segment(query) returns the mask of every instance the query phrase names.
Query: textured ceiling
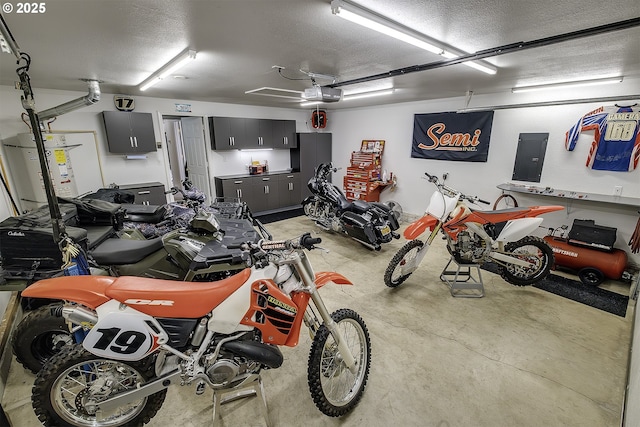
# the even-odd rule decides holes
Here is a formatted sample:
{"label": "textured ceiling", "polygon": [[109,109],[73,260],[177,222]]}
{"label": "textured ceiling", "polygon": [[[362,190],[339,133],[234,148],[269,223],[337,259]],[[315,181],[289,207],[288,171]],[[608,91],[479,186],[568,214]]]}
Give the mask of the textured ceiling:
{"label": "textured ceiling", "polygon": [[[186,48],[198,50],[198,60],[177,72],[186,79],[167,79],[145,92],[144,96],[287,107],[295,107],[297,103],[288,99],[245,94],[249,90],[266,86],[301,91],[312,84],[299,69],[338,76],[338,82],[390,71],[394,69],[440,61],[440,57],[331,15],[330,0],[203,0],[199,1],[151,0],[58,0],[46,2],[46,13],[40,14],[2,13],[21,50],[32,56],[30,74],[33,87],[85,91],[86,87],[80,78],[100,79],[102,92],[142,95],[136,87],[154,71]],[[503,0],[357,0],[358,4],[449,45],[471,53],[521,41],[530,41],[640,17],[640,2],[636,0],[612,0],[605,3],[594,0],[539,1]],[[463,96],[469,89],[476,94],[504,92],[515,86],[611,75],[640,76],[640,27],[627,29],[493,57],[486,60],[498,68],[497,75],[487,75],[460,64],[401,76],[366,86],[385,83],[398,88],[392,96],[331,104],[335,108]],[[16,78],[14,57],[3,53],[0,57],[0,84],[12,86]],[[278,74],[273,65],[285,66],[283,73],[289,80]],[[332,81],[319,79],[318,83],[325,85]],[[344,91],[359,88],[345,85]]]}

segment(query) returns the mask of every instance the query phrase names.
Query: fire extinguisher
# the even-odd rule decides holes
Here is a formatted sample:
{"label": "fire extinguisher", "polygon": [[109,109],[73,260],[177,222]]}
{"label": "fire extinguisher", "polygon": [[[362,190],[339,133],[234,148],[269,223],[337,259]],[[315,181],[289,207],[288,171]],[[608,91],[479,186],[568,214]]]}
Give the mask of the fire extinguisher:
{"label": "fire extinguisher", "polygon": [[326,112],[325,110],[319,110],[317,109],[313,111],[311,119],[312,126],[314,129],[325,128],[327,123],[327,119]]}

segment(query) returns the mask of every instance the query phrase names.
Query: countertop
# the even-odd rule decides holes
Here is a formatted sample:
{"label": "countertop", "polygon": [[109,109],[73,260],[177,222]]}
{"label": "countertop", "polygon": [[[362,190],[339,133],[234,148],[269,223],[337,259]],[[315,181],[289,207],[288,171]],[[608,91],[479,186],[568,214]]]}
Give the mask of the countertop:
{"label": "countertop", "polygon": [[289,169],[291,170],[270,171],[266,173],[252,175],[248,173],[240,174],[229,175],[219,176],[215,176],[215,178],[222,179],[236,179],[240,178],[261,177],[265,177],[279,175],[299,172],[300,171],[293,170]]}

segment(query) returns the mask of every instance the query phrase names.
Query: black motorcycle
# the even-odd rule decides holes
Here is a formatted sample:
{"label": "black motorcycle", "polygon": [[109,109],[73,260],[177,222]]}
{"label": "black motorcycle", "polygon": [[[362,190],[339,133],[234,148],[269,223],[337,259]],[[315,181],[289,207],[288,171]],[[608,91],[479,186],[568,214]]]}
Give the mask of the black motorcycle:
{"label": "black motorcycle", "polygon": [[394,202],[383,203],[379,202],[369,202],[358,200],[352,202],[347,199],[342,191],[328,180],[329,174],[338,170],[330,163],[322,163],[316,167],[314,176],[309,180],[308,187],[313,194],[306,198],[302,203],[305,215],[314,220],[319,226],[328,231],[343,232],[370,249],[381,250],[381,244],[390,242],[392,238],[400,238],[396,231],[399,227],[400,206]]}

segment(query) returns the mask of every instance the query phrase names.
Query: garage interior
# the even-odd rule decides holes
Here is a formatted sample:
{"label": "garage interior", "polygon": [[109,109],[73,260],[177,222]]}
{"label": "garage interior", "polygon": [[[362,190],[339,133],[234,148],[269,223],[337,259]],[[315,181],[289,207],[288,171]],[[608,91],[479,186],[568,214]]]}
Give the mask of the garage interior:
{"label": "garage interior", "polygon": [[[261,372],[271,426],[317,425],[550,426],[639,426],[640,385],[636,307],[640,261],[637,231],[640,197],[638,111],[640,99],[640,3],[617,0],[605,7],[594,1],[522,4],[499,0],[490,3],[359,0],[187,1],[69,1],[51,3],[4,3],[2,18],[10,32],[0,55],[0,150],[3,181],[0,214],[2,221],[47,205],[38,156],[31,145],[33,132],[16,74],[16,48],[30,56],[28,71],[43,142],[56,153],[51,172],[70,185],[55,188],[59,197],[79,197],[113,185],[135,194],[134,205],[151,206],[181,201],[179,194],[169,192],[187,178],[212,201],[219,197],[239,197],[277,240],[309,233],[322,239],[321,249],[307,252],[316,271],[336,271],[346,276],[355,286],[326,286],[319,290],[331,312],[344,307],[358,312],[371,335],[371,368],[360,404],[346,415],[334,419],[320,412],[309,394],[306,373],[312,339],[304,326],[297,347],[280,346],[285,359],[282,367]],[[451,256],[439,235],[418,269],[398,288],[385,287],[384,273],[395,254],[409,241],[403,234],[426,210],[435,188],[424,175],[447,176],[447,185],[491,204],[473,204],[472,209],[487,210],[503,195],[511,195],[519,206],[558,205],[563,209],[545,214],[533,236],[566,235],[576,221],[588,220],[613,230],[616,246],[595,254],[625,253],[624,274],[587,285],[594,272],[559,266],[551,272],[562,289],[512,285],[490,269],[478,269],[484,294],[478,298],[456,297],[441,276]],[[300,208],[315,166],[330,161],[336,168],[330,180],[351,199],[401,205],[400,237],[373,250],[341,233],[320,227]],[[20,293],[3,279],[0,295],[0,313],[4,313],[0,381],[2,409],[10,426],[40,425],[30,401],[35,376],[16,361],[11,348],[12,331],[29,310],[20,301]],[[415,137],[419,121],[442,116],[465,117],[490,113],[484,157],[435,156]],[[604,128],[587,127],[588,117],[600,109],[623,108],[632,126],[618,129],[618,136],[636,141],[627,171],[586,164]],[[148,425],[212,426],[213,391],[196,396],[196,385],[170,387],[165,403]],[[223,405],[214,425],[267,425],[259,398],[245,398]],[[360,191],[352,186],[354,165],[372,152],[365,141],[381,144],[375,176]],[[385,34],[344,18],[351,13],[392,29]],[[597,306],[593,294],[622,301],[613,311]],[[264,126],[276,137],[249,138],[250,131]],[[583,126],[569,151],[567,142],[574,126]],[[390,33],[414,37],[410,43],[393,37]],[[444,135],[445,124],[425,135]],[[445,146],[449,140],[434,137],[428,141]],[[239,122],[245,136],[232,133]],[[499,208],[513,207],[504,197]],[[181,69],[169,69],[184,58]]]}

